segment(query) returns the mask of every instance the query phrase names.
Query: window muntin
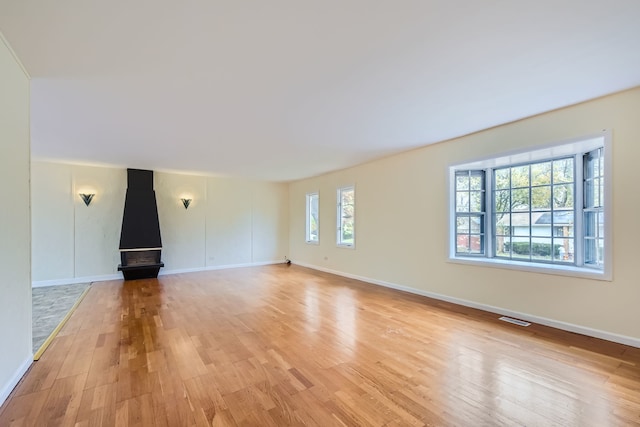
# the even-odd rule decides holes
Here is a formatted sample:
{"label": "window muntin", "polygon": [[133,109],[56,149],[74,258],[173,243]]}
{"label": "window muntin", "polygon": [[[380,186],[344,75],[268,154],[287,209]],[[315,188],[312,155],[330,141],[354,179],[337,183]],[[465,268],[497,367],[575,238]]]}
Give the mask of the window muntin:
{"label": "window muntin", "polygon": [[307,243],[319,244],[319,194],[317,193],[310,193],[306,195],[306,227],[305,238]]}
{"label": "window muntin", "polygon": [[[487,265],[498,267],[611,280],[611,226],[604,218],[610,218],[610,199],[603,196],[611,190],[611,157],[603,155],[610,150],[611,132],[605,130],[602,134],[563,143],[545,146],[529,151],[521,151],[450,167],[450,260],[458,262]],[[484,218],[484,228],[478,245],[471,250],[471,226],[459,218],[471,214],[471,207],[467,208],[466,196],[460,196],[465,189],[463,182],[458,182],[458,177],[484,174],[484,210],[473,214]]]}
{"label": "window muntin", "polygon": [[337,221],[338,225],[337,232],[337,244],[340,246],[354,246],[355,240],[355,190],[353,186],[343,187],[338,189],[337,212]]}

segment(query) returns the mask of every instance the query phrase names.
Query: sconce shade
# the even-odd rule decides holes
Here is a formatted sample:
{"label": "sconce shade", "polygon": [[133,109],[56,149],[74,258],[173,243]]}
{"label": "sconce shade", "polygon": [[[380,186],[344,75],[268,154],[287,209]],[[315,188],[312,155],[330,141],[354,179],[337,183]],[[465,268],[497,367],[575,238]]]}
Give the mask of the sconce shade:
{"label": "sconce shade", "polygon": [[89,206],[95,194],[91,194],[79,193],[80,196],[84,202],[86,206]]}
{"label": "sconce shade", "polygon": [[185,209],[188,209],[189,206],[192,200],[193,199],[189,199],[183,198],[181,200],[183,204]]}

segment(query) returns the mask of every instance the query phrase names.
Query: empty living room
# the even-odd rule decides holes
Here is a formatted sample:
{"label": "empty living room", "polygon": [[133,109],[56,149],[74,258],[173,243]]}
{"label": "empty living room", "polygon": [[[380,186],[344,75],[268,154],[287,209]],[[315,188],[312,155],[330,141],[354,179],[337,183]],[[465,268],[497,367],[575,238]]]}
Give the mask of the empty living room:
{"label": "empty living room", "polygon": [[506,1],[276,2],[100,2],[9,0],[0,2],[0,356],[0,426],[640,426],[640,282],[638,274],[640,198],[633,172],[640,157],[640,3],[634,0],[510,2]]}

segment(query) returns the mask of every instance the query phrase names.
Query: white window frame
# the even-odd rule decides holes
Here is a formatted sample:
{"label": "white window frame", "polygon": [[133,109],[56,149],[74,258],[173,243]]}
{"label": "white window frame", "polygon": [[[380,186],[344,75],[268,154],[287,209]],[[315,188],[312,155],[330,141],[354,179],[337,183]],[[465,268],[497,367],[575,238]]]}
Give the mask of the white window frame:
{"label": "white window frame", "polygon": [[[320,230],[319,205],[319,192],[306,193],[306,215],[305,236],[305,240],[307,244],[319,245]],[[317,200],[317,213],[316,223],[317,239],[313,240],[311,237],[311,225],[312,203],[314,196]]]}
{"label": "white window frame", "polygon": [[[449,207],[449,239],[448,258],[450,262],[510,269],[542,273],[581,277],[610,281],[612,280],[612,250],[613,246],[612,231],[612,144],[611,131],[604,130],[598,134],[544,146],[540,146],[470,162],[449,166]],[[582,159],[576,162],[574,181],[576,185],[574,195],[575,216],[574,228],[576,247],[576,263],[571,265],[520,261],[494,257],[493,252],[495,231],[492,224],[493,211],[492,192],[492,169],[512,165],[524,164],[570,156],[581,158],[584,154],[602,147],[604,151],[604,204],[603,208],[605,220],[604,227],[604,261],[601,269],[583,265],[583,256],[582,251],[584,239],[583,214],[583,178]],[[484,254],[467,256],[456,253],[456,221],[455,172],[464,170],[485,170],[485,212],[484,216],[485,246]]]}
{"label": "white window frame", "polygon": [[[336,243],[338,247],[354,249],[356,240],[356,206],[355,185],[350,185],[337,188],[337,221],[336,226],[337,230],[336,237]],[[343,236],[342,231],[342,220],[343,216],[342,197],[343,193],[349,191],[353,191],[353,229],[352,233],[353,237],[353,242],[344,242],[342,239]]]}

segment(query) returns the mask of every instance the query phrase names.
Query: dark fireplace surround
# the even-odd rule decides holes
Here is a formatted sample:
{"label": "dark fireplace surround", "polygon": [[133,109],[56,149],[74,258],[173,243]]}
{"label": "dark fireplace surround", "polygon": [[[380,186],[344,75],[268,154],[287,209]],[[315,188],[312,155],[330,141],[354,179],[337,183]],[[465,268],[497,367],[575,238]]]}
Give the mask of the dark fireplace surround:
{"label": "dark fireplace surround", "polygon": [[161,254],[162,246],[156,199],[153,184],[153,171],[136,169],[127,169],[128,187],[126,193],[120,242],[121,264],[117,267],[123,274],[125,280],[131,280],[157,277],[160,269],[164,265],[161,261]]}

